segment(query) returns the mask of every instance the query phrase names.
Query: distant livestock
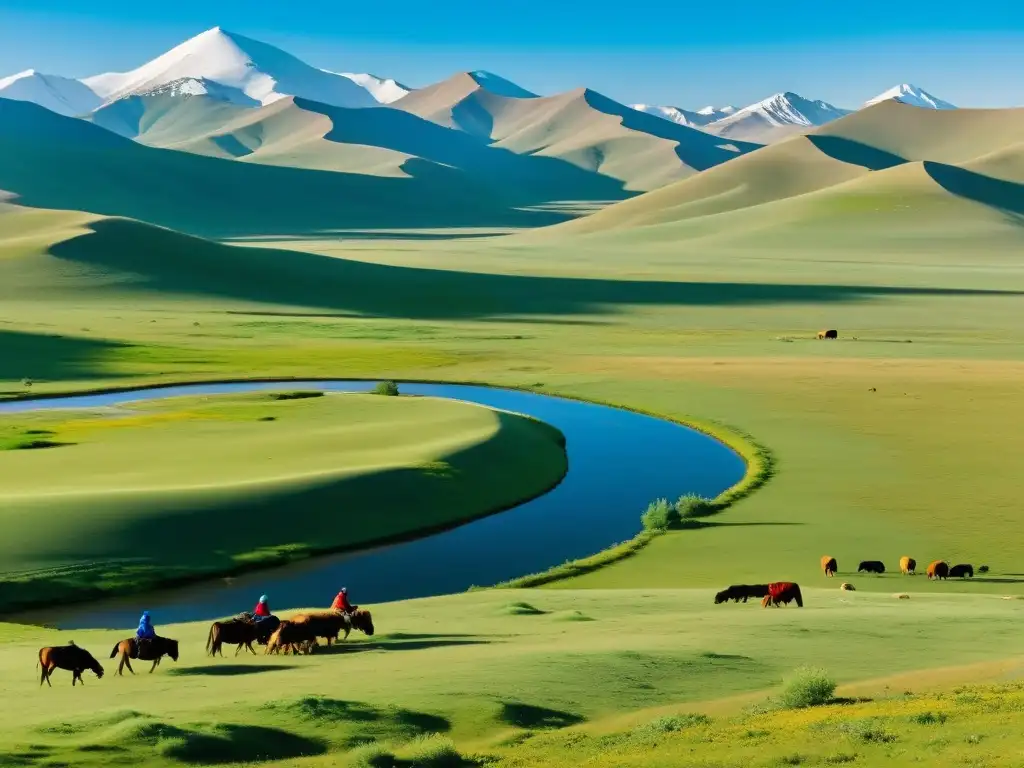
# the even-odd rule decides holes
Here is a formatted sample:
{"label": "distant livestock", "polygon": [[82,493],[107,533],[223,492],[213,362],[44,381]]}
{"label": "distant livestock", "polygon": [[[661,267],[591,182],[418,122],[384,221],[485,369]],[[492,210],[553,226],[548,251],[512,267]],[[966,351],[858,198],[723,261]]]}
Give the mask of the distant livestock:
{"label": "distant livestock", "polygon": [[787,605],[794,600],[799,607],[803,607],[802,595],[798,585],[790,582],[777,582],[768,585],[768,593],[762,601],[762,607]]}
{"label": "distant livestock", "polygon": [[819,339],[838,339],[838,334],[837,330],[830,329],[828,330],[822,330],[818,332],[817,337]]}
{"label": "distant livestock", "polygon": [[905,556],[900,558],[900,569],[903,574],[908,575],[914,575],[916,570],[916,559]]}
{"label": "distant livestock", "polygon": [[840,589],[843,591],[856,591],[854,586],[852,584],[844,582],[841,585]]}
{"label": "distant livestock", "polygon": [[880,574],[885,573],[885,565],[880,561],[862,561],[858,567],[858,572],[864,572]]}
{"label": "distant livestock", "polygon": [[989,566],[985,565],[981,565],[978,569],[979,574],[980,573],[988,573],[990,569],[989,570]]}
{"label": "distant livestock", "polygon": [[910,599],[910,595],[905,593],[898,593],[893,596],[897,599]]}
{"label": "distant livestock", "polygon": [[973,566],[969,564],[959,564],[952,566],[949,570],[949,577],[954,578],[962,578],[969,577],[973,578],[974,574]]}
{"label": "distant livestock", "polygon": [[946,562],[941,560],[930,563],[927,569],[927,575],[928,579],[947,579],[949,575],[949,567]]}
{"label": "distant livestock", "polygon": [[737,603],[741,601],[745,603],[751,598],[762,598],[769,594],[769,585],[733,585],[725,590],[718,592],[715,597],[715,605],[719,604],[732,600]]}
{"label": "distant livestock", "polygon": [[821,558],[821,567],[826,577],[830,577],[834,576],[837,570],[837,562],[835,558],[827,555]]}
{"label": "distant livestock", "polygon": [[46,647],[39,649],[37,667],[41,668],[40,686],[45,682],[51,688],[50,677],[55,668],[72,671],[72,686],[81,681],[84,686],[82,674],[85,670],[90,670],[99,678],[103,677],[104,671],[102,667],[88,651],[75,645],[73,641],[68,646]]}

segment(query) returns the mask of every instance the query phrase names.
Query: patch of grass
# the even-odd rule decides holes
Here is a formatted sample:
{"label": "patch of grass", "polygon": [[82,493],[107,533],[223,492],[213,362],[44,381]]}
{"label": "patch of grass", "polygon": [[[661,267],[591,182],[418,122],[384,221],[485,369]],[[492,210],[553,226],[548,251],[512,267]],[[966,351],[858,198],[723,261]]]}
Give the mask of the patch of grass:
{"label": "patch of grass", "polygon": [[886,744],[894,742],[899,739],[898,735],[888,728],[881,721],[870,719],[856,719],[840,723],[839,730],[852,740],[863,743],[869,743]]}
{"label": "patch of grass", "polygon": [[805,667],[797,670],[788,678],[784,682],[782,690],[779,696],[779,702],[781,706],[793,709],[819,706],[827,704],[833,699],[837,683],[825,670]]}
{"label": "patch of grass", "polygon": [[462,756],[452,739],[446,736],[434,735],[428,735],[417,739],[401,751],[402,762],[412,768],[460,768],[473,764]]}
{"label": "patch of grass", "polygon": [[346,764],[354,768],[395,768],[398,764],[397,759],[393,751],[386,746],[381,744],[374,743],[364,745],[351,750],[346,757]]}
{"label": "patch of grass", "polygon": [[324,397],[325,393],[321,391],[292,391],[275,393],[270,395],[270,399],[277,401],[285,401],[309,399]]}
{"label": "patch of grass", "polygon": [[710,725],[712,720],[708,716],[701,714],[687,713],[689,714],[663,716],[642,725],[633,730],[633,736],[643,739],[654,739],[666,734],[675,733],[691,728]]}
{"label": "patch of grass", "polygon": [[949,716],[943,712],[934,713],[930,711],[925,711],[910,716],[911,722],[920,725],[940,725],[945,723]]}
{"label": "patch of grass", "polygon": [[595,621],[596,619],[577,610],[566,611],[558,612],[552,615],[552,620],[568,622],[588,622]]}
{"label": "patch of grass", "polygon": [[399,396],[399,388],[397,383],[393,381],[383,381],[377,383],[372,390],[373,394],[384,396],[394,397]]}
{"label": "patch of grass", "polygon": [[500,611],[503,615],[514,616],[536,616],[543,615],[547,612],[536,607],[526,602],[516,601],[507,604],[501,607]]}

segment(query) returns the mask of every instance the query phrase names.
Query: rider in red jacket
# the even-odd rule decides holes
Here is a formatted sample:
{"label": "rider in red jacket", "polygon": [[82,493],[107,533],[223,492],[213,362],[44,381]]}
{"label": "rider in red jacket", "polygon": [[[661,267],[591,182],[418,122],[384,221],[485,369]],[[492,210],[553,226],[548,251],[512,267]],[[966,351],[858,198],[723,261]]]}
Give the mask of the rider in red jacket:
{"label": "rider in red jacket", "polygon": [[252,614],[258,619],[272,616],[266,595],[262,595]]}
{"label": "rider in red jacket", "polygon": [[347,587],[343,587],[339,593],[336,596],[332,604],[331,609],[349,613],[353,612],[354,607],[350,602],[347,595]]}

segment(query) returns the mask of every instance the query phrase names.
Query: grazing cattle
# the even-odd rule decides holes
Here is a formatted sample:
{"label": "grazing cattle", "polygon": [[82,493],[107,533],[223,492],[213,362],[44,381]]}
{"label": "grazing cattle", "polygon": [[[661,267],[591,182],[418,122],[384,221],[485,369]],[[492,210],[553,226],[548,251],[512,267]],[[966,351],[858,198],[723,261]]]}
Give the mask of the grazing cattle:
{"label": "grazing cattle", "polygon": [[324,638],[328,645],[337,640],[339,635],[344,631],[346,639],[351,630],[351,620],[345,612],[332,610],[324,612],[297,615],[288,620],[292,625],[302,625],[308,633],[311,633],[313,637]]}
{"label": "grazing cattle", "polygon": [[903,574],[908,575],[914,575],[916,570],[916,559],[905,556],[900,558],[900,569]]}
{"label": "grazing cattle", "polygon": [[803,607],[802,595],[798,585],[790,582],[777,582],[768,585],[769,594],[762,601],[762,607],[788,605],[791,601],[796,601],[798,607]]}
{"label": "grazing cattle", "polygon": [[949,567],[946,562],[941,560],[930,563],[927,569],[927,575],[928,579],[947,579],[949,575]]}
{"label": "grazing cattle", "polygon": [[962,578],[969,577],[973,578],[974,574],[973,566],[969,564],[959,564],[952,566],[949,570],[949,577],[954,578]]}
{"label": "grazing cattle", "polygon": [[880,574],[885,573],[885,565],[880,561],[862,561],[858,567],[858,572],[864,572]]}
{"label": "grazing cattle", "polygon": [[910,599],[910,595],[905,593],[899,593],[894,595],[895,598],[900,599]]}
{"label": "grazing cattle", "polygon": [[830,577],[834,576],[837,570],[837,562],[835,558],[827,555],[821,558],[821,567],[826,577]]}
{"label": "grazing cattle", "polygon": [[269,654],[281,651],[287,652],[291,651],[293,655],[298,655],[300,650],[307,654],[311,653],[317,644],[317,638],[316,631],[311,623],[286,620],[281,622],[278,628],[269,638],[265,653]]}
{"label": "grazing cattle", "polygon": [[768,594],[768,585],[733,585],[726,589],[717,593],[715,597],[715,604],[720,604],[732,600],[737,603],[741,601],[745,603],[751,598],[762,598]]}
{"label": "grazing cattle", "polygon": [[851,584],[845,582],[841,584],[841,591],[855,591],[855,587]]}
{"label": "grazing cattle", "polygon": [[251,620],[236,618],[221,622],[214,622],[211,626],[206,647],[208,654],[212,656],[219,654],[223,657],[222,644],[237,644],[236,657],[243,647],[255,655],[252,645],[257,639],[256,625]]}
{"label": "grazing cattle", "polygon": [[989,570],[989,566],[985,565],[981,565],[978,570],[979,573],[988,573],[990,569]]}
{"label": "grazing cattle", "polygon": [[151,674],[159,664],[163,656],[170,656],[175,663],[178,659],[178,641],[157,636],[147,643],[140,645],[138,639],[134,637],[121,641],[114,646],[110,656],[111,660],[119,654],[121,656],[116,674],[123,675],[123,670],[126,666],[131,673],[135,674],[130,662],[131,658],[153,662],[150,672]]}
{"label": "grazing cattle", "polygon": [[838,334],[837,330],[831,329],[829,330],[822,330],[818,332],[817,337],[819,339],[838,339]]}
{"label": "grazing cattle", "polygon": [[72,683],[74,687],[79,680],[84,684],[82,673],[87,669],[92,671],[98,679],[103,677],[104,671],[102,667],[88,651],[75,645],[73,641],[69,645],[56,647],[44,647],[39,650],[37,666],[41,667],[40,687],[44,681],[51,687],[50,676],[55,668],[64,669],[73,672]]}

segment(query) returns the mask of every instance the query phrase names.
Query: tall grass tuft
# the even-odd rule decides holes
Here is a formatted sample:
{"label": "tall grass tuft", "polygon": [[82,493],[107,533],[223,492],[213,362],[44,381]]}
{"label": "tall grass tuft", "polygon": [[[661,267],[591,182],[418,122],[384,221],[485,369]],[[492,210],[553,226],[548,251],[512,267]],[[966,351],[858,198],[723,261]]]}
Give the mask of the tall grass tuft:
{"label": "tall grass tuft", "polygon": [[716,513],[719,510],[711,500],[696,494],[687,494],[682,496],[676,501],[675,508],[681,520],[693,520],[707,517]]}
{"label": "tall grass tuft", "polygon": [[825,705],[833,699],[837,683],[825,670],[807,667],[798,668],[785,682],[778,702],[784,707],[794,709]]}
{"label": "tall grass tuft", "polygon": [[646,531],[665,531],[678,524],[680,520],[678,512],[666,499],[662,498],[650,503],[641,517],[642,525]]}
{"label": "tall grass tuft", "polygon": [[418,738],[403,752],[405,753],[403,763],[409,763],[417,768],[462,768],[466,763],[453,741],[448,737],[435,734]]}

